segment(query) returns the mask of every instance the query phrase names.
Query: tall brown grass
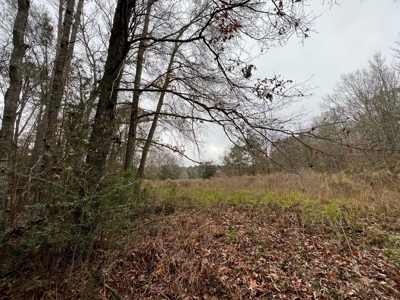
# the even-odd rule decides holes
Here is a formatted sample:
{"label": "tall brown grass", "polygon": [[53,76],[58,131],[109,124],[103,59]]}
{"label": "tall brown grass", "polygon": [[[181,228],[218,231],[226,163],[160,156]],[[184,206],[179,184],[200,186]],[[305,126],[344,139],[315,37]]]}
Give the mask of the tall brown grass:
{"label": "tall brown grass", "polygon": [[[253,195],[261,196],[269,191],[278,195],[284,192],[294,192],[305,198],[321,203],[327,203],[337,201],[345,202],[347,207],[359,213],[368,213],[372,212],[383,217],[389,217],[397,219],[400,214],[400,181],[389,174],[384,172],[357,174],[335,173],[337,174],[319,173],[308,170],[305,170],[298,174],[278,172],[265,175],[233,177],[221,177],[208,180],[201,179],[171,180],[150,183],[153,187],[160,188],[175,185],[179,191],[180,189],[192,191],[198,190],[207,191],[218,189],[222,189],[228,192],[243,191],[251,192]],[[400,229],[400,221],[396,224]]]}

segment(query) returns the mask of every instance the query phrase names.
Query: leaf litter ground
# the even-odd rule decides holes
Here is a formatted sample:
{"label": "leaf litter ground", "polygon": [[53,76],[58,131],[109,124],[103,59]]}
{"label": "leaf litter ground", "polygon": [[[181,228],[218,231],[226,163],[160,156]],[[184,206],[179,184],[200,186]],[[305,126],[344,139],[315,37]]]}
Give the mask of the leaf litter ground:
{"label": "leaf litter ground", "polygon": [[[379,246],[367,243],[362,234],[355,235],[338,234],[330,231],[326,225],[312,230],[304,228],[301,218],[298,214],[284,211],[277,212],[255,207],[245,209],[227,205],[209,210],[180,212],[169,215],[148,226],[140,225],[140,230],[132,229],[143,238],[135,246],[124,248],[106,271],[102,270],[105,284],[127,299],[336,299],[400,299],[400,265],[385,258]],[[102,294],[107,298],[114,298],[105,288]]]}

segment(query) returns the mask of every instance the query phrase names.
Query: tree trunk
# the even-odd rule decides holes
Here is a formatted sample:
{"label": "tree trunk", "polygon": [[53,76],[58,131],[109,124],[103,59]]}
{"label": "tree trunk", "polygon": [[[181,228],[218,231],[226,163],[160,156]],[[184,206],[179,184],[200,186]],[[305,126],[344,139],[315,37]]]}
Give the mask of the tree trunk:
{"label": "tree trunk", "polygon": [[67,53],[66,57],[66,61],[63,72],[63,84],[65,87],[65,83],[69,73],[73,56],[74,47],[77,39],[77,34],[80,24],[81,17],[83,10],[84,0],[78,0],[78,2],[74,18],[74,23],[72,27],[71,35],[69,41]]}
{"label": "tree trunk", "polygon": [[7,171],[10,161],[10,155],[12,147],[13,131],[18,102],[22,87],[22,79],[21,72],[23,59],[27,46],[24,42],[24,38],[27,21],[29,13],[30,1],[22,0],[18,0],[18,12],[15,21],[13,31],[13,45],[14,47],[10,62],[10,68],[9,72],[10,80],[10,85],[5,95],[4,102],[4,110],[1,130],[0,131],[0,232],[5,231],[6,217],[5,213],[7,205],[8,189],[8,171]]}
{"label": "tree trunk", "polygon": [[70,51],[68,47],[73,47],[75,41],[71,41],[70,37],[74,14],[75,0],[68,0],[66,9],[65,11],[63,31],[60,45],[59,52],[54,63],[54,76],[51,88],[50,99],[48,105],[47,128],[45,138],[45,164],[48,168],[52,162],[53,164],[55,159],[54,151],[55,137],[57,129],[57,122],[58,116],[62,102],[66,79],[66,73],[67,63],[71,60],[67,57]]}
{"label": "tree trunk", "polygon": [[[125,159],[124,170],[132,169],[134,157],[137,132],[140,93],[139,91],[141,84],[141,80],[143,68],[143,60],[146,49],[146,43],[143,39],[139,44],[139,48],[137,56],[137,61],[133,95],[129,130],[126,151]],[[147,4],[147,8],[146,13],[143,30],[141,36],[143,38],[147,37],[150,18],[150,14],[152,5],[154,0],[149,0]]]}
{"label": "tree trunk", "polygon": [[[48,118],[48,108],[49,110],[48,102],[48,98],[52,91],[46,88],[46,92],[45,99],[42,99],[44,103],[44,112],[41,107],[41,113],[39,113],[38,117],[36,133],[34,144],[31,155],[29,165],[30,168],[34,168],[39,161],[44,147],[44,141],[47,128]],[[63,5],[64,1],[60,0],[59,1],[58,19],[57,30],[56,55],[55,59],[57,59],[61,42],[62,33],[63,25]],[[51,77],[52,82],[54,78],[55,68],[53,66]],[[49,85],[51,86],[51,82]]]}
{"label": "tree trunk", "polygon": [[125,59],[130,49],[130,44],[128,41],[128,32],[129,22],[132,11],[136,4],[136,0],[118,0],[113,22],[104,74],[102,79],[98,86],[99,96],[92,132],[89,141],[89,149],[86,160],[87,163],[91,169],[91,180],[96,180],[103,172],[106,165],[106,161],[112,141],[113,134],[115,133],[115,119],[114,112],[117,101],[118,92],[113,90],[119,87],[121,76]]}
{"label": "tree trunk", "polygon": [[[137,178],[144,178],[144,170],[148,154],[154,135],[159,117],[159,114],[163,105],[165,95],[165,91],[168,87],[170,82],[172,68],[176,53],[179,47],[179,43],[176,43],[171,56],[167,70],[166,78],[165,79],[157,106],[152,124],[143,149],[139,167],[138,166]],[[180,35],[178,38],[179,39]]]}
{"label": "tree trunk", "polygon": [[32,167],[38,162],[40,155],[46,145],[47,155],[46,165],[51,163],[51,155],[54,158],[51,147],[53,146],[57,128],[56,123],[60,109],[64,92],[66,81],[69,71],[75,45],[77,33],[79,26],[83,8],[84,0],[79,0],[74,17],[74,12],[75,0],[69,0],[63,17],[62,1],[60,1],[58,29],[58,36],[56,49],[56,53],[48,97],[49,100],[47,104],[41,120],[39,121],[35,141],[30,160],[30,167]]}

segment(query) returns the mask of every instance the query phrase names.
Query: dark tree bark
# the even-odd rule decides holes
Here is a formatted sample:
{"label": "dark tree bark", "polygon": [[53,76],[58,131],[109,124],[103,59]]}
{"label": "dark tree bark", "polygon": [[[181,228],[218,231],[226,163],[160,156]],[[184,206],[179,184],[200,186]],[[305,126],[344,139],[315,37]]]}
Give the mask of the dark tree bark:
{"label": "dark tree bark", "polygon": [[22,86],[22,79],[21,72],[23,59],[27,46],[24,42],[25,33],[30,6],[30,1],[22,0],[18,0],[18,12],[15,20],[13,32],[13,43],[14,47],[10,62],[9,77],[10,75],[10,85],[5,95],[4,104],[4,110],[1,130],[0,133],[0,232],[4,231],[6,223],[6,218],[5,213],[7,205],[8,189],[8,173],[7,169],[11,160],[10,155],[12,148],[13,131],[17,108]]}
{"label": "dark tree bark", "polygon": [[118,93],[115,89],[119,87],[125,59],[130,49],[130,44],[128,40],[128,33],[130,18],[132,11],[136,4],[136,0],[118,0],[113,22],[104,74],[102,79],[98,87],[99,98],[92,131],[89,141],[89,149],[86,160],[95,177],[101,174],[105,167],[107,158],[112,141],[112,138],[115,131],[115,108],[117,101],[117,97]]}

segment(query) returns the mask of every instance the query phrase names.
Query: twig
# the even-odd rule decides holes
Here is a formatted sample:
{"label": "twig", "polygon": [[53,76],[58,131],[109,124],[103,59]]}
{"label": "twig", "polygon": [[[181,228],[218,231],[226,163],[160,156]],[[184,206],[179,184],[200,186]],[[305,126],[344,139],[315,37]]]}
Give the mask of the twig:
{"label": "twig", "polygon": [[69,276],[69,281],[71,280],[73,272],[75,261],[76,252],[77,248],[77,244],[75,244],[75,248],[73,252],[72,262],[71,264],[71,268]]}
{"label": "twig", "polygon": [[116,300],[125,300],[125,298],[114,289],[110,286],[106,284],[104,284],[105,288],[111,293]]}
{"label": "twig", "polygon": [[346,240],[348,246],[351,253],[353,253],[353,251],[351,245],[345,232],[341,222],[339,222],[341,228]]}
{"label": "twig", "polygon": [[126,299],[113,288],[107,284],[106,285],[105,280],[103,274],[98,270],[93,270],[91,273],[91,274],[93,278],[96,282],[97,283],[104,286],[106,290],[108,290],[116,300],[124,300]]}

